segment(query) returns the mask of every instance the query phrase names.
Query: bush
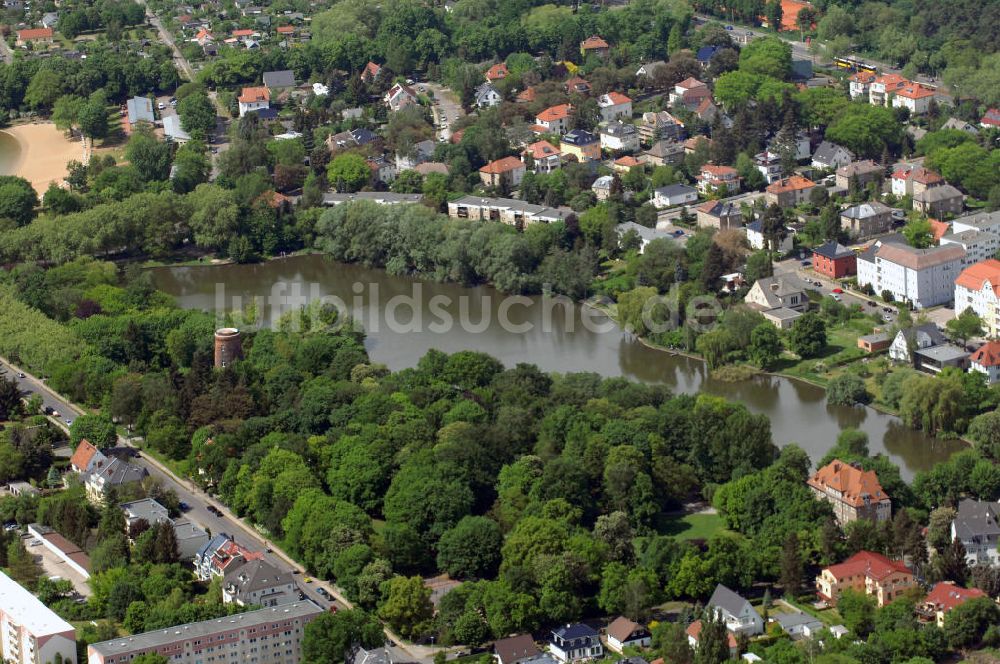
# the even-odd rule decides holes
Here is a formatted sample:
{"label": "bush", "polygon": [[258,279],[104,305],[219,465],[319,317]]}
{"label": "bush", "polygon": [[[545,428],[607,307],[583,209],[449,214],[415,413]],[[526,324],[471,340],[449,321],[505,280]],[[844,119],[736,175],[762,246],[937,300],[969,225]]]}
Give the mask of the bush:
{"label": "bush", "polygon": [[857,403],[868,403],[870,396],[862,379],[854,374],[845,373],[838,376],[831,381],[827,390],[827,402],[834,405],[853,405]]}

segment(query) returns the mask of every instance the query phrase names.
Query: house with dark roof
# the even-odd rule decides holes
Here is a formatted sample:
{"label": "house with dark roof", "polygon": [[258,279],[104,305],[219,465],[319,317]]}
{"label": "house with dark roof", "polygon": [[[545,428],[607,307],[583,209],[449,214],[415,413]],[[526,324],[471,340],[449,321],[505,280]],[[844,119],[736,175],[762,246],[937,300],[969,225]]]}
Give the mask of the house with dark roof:
{"label": "house with dark roof", "polygon": [[855,161],[838,168],[836,172],[836,186],[845,189],[849,189],[852,182],[857,182],[858,186],[862,188],[866,187],[869,182],[874,182],[882,179],[885,175],[884,168],[871,160],[864,160],[860,161]]}
{"label": "house with dark roof", "polygon": [[817,498],[831,504],[837,521],[842,525],[861,519],[865,519],[877,522],[888,521],[891,517],[891,499],[881,486],[877,474],[873,471],[866,471],[836,458],[825,466],[817,470],[809,479],[807,483],[810,489]]}
{"label": "house with dark roof", "polygon": [[764,630],[764,622],[762,617],[745,598],[720,583],[713,593],[706,606],[725,622],[727,630],[735,634],[744,634],[751,636],[762,634]]}
{"label": "house with dark roof", "polygon": [[866,239],[881,234],[890,232],[893,224],[892,210],[889,206],[877,201],[871,201],[851,206],[841,211],[840,216],[841,228],[855,239]]}
{"label": "house with dark roof", "polygon": [[894,561],[881,554],[865,551],[861,551],[843,562],[824,568],[819,576],[815,578],[817,594],[822,600],[835,605],[844,590],[849,589],[864,593],[874,598],[878,607],[882,607],[896,599],[915,586],[914,573],[901,561]]}
{"label": "house with dark roof", "polygon": [[994,341],[992,340],[985,343],[976,350],[969,358],[969,371],[981,373],[986,376],[986,382],[991,385],[1000,381],[1000,341]]}
{"label": "house with dark roof", "polygon": [[793,273],[760,278],[752,285],[745,298],[745,303],[762,314],[770,322],[780,329],[789,329],[794,323],[808,308],[809,300],[803,283]]}
{"label": "house with dark roof", "polygon": [[644,163],[654,166],[675,165],[683,163],[685,156],[685,151],[683,143],[670,140],[658,140],[652,144],[650,148],[640,154],[639,159]]}
{"label": "house with dark roof", "polygon": [[959,502],[955,518],[951,525],[951,539],[961,541],[966,551],[966,560],[969,565],[981,564],[1000,565],[1000,553],[997,548],[1000,543],[1000,503],[965,498]]}
{"label": "house with dark roof", "polygon": [[810,638],[817,633],[826,627],[823,622],[811,615],[803,612],[796,612],[794,613],[779,613],[774,615],[775,621],[781,626],[782,630],[794,640],[805,638]]}
{"label": "house with dark roof", "polygon": [[653,205],[660,209],[693,202],[697,200],[698,196],[698,192],[695,188],[688,185],[676,183],[655,189],[652,200]]}
{"label": "house with dark roof", "polygon": [[947,339],[934,323],[930,323],[912,326],[898,332],[890,349],[890,358],[898,362],[907,363],[913,363],[913,358],[910,353],[910,349],[918,350],[932,347],[947,343]]}
{"label": "house with dark roof", "polygon": [[246,562],[240,566],[229,570],[225,573],[222,589],[224,603],[234,603],[240,606],[257,605],[267,607],[298,601],[298,588],[291,573],[287,571],[282,571],[263,559],[259,559]]}
{"label": "house with dark roof", "polygon": [[281,70],[279,71],[268,71],[263,74],[263,84],[273,93],[293,88],[297,85],[293,70]]}
{"label": "house with dark roof", "polygon": [[952,185],[945,184],[926,189],[913,196],[913,208],[929,216],[942,219],[947,215],[958,215],[964,208],[964,195]]}
{"label": "house with dark roof", "polygon": [[824,169],[837,169],[850,163],[855,160],[855,155],[851,150],[832,142],[824,140],[816,149],[817,150],[813,153],[811,165],[815,168]]}
{"label": "house with dark roof", "polygon": [[580,623],[563,625],[552,631],[549,643],[549,651],[558,661],[564,663],[603,658],[604,649],[598,632],[586,624]]}
{"label": "house with dark roof", "polygon": [[711,200],[697,206],[696,210],[697,226],[703,228],[712,228],[723,230],[742,227],[743,221],[741,208],[737,203],[718,200]]}
{"label": "house with dark roof", "polygon": [[494,656],[497,664],[520,664],[533,660],[542,654],[529,633],[498,639],[494,644]]}
{"label": "house with dark roof", "polygon": [[498,90],[489,82],[485,82],[476,88],[474,95],[475,105],[480,108],[496,106],[501,102],[502,98]]}
{"label": "house with dark roof", "polygon": [[626,647],[644,648],[651,646],[651,633],[647,628],[623,616],[619,616],[606,627],[607,648],[622,655]]}
{"label": "house with dark roof", "polygon": [[986,593],[977,588],[962,588],[949,581],[944,581],[936,584],[916,608],[917,618],[924,622],[933,621],[939,628],[943,628],[947,613],[970,600],[982,597],[988,597]]}
{"label": "house with dark roof", "polygon": [[813,249],[812,263],[815,271],[832,279],[838,279],[853,276],[856,272],[856,255],[852,250],[835,241],[831,240]]}
{"label": "house with dark roof", "polygon": [[95,504],[100,504],[104,502],[113,490],[119,489],[129,484],[142,481],[148,474],[145,469],[118,458],[112,458],[107,464],[88,473],[84,482],[88,499]]}
{"label": "house with dark roof", "polygon": [[713,57],[717,54],[721,47],[714,45],[705,45],[698,49],[695,57],[699,64],[703,68],[708,68]]}

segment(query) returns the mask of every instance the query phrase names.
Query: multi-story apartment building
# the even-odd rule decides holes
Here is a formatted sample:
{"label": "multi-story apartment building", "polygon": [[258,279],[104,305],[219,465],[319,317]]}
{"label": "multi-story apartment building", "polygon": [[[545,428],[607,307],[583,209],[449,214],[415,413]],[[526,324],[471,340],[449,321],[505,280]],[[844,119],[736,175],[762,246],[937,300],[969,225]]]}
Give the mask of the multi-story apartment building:
{"label": "multi-story apartment building", "polygon": [[532,223],[546,223],[564,220],[575,213],[571,208],[563,207],[557,208],[531,204],[521,200],[501,198],[488,198],[469,195],[448,203],[448,213],[450,217],[487,221],[498,221],[520,227]]}
{"label": "multi-story apartment building", "polygon": [[241,606],[257,605],[267,607],[294,602],[298,596],[299,590],[290,572],[280,570],[265,560],[254,560],[228,571],[225,575],[222,589],[224,603],[235,603]]}
{"label": "multi-story apartment building", "polygon": [[808,485],[817,498],[829,502],[832,506],[836,520],[842,525],[861,519],[866,519],[877,522],[890,520],[891,516],[891,500],[881,486],[876,473],[872,471],[866,471],[836,459],[811,475]]}
{"label": "multi-story apartment building", "polygon": [[954,282],[965,261],[965,251],[961,246],[947,245],[922,249],[916,249],[900,243],[878,241],[858,256],[857,265],[858,286],[870,285],[877,294],[888,290],[896,301],[913,304],[916,308],[924,308],[950,302],[954,297]]}
{"label": "multi-story apartment building", "polygon": [[75,628],[49,609],[31,593],[0,571],[0,660],[5,664],[48,664],[60,656],[65,664],[77,664]]}
{"label": "multi-story apartment building", "polygon": [[739,193],[741,185],[741,179],[738,172],[735,168],[708,163],[702,166],[700,173],[697,178],[697,185],[700,191],[707,193],[718,191],[724,189],[728,195]]}
{"label": "multi-story apartment building", "polygon": [[952,540],[959,539],[965,548],[968,565],[984,564],[996,566],[1000,563],[1000,553],[997,548],[1000,543],[1000,503],[967,499],[963,499],[959,503],[955,518],[951,525]]}
{"label": "multi-story apartment building", "polygon": [[962,247],[966,251],[965,265],[972,265],[992,258],[1000,248],[1000,235],[987,231],[966,230],[957,233],[953,232],[943,235],[939,240],[940,246],[953,245]]}
{"label": "multi-story apartment building", "polygon": [[907,79],[897,74],[883,74],[874,78],[871,82],[869,88],[869,101],[872,105],[885,106],[890,106],[892,98],[896,93],[911,84]]}
{"label": "multi-story apartment building", "polygon": [[793,207],[807,200],[810,191],[816,187],[815,183],[810,180],[799,175],[793,175],[789,177],[778,179],[768,186],[765,191],[765,199],[768,204],[775,204],[782,208]]}
{"label": "multi-story apartment building", "polygon": [[301,643],[306,625],[325,611],[309,600],[305,600],[226,617],[178,626],[92,644],[88,648],[88,664],[126,664],[141,654],[152,653],[164,656],[173,664],[230,664],[236,662],[243,664],[298,664],[301,658]]}
{"label": "multi-story apartment building", "polygon": [[249,550],[236,542],[229,536],[224,533],[216,536],[202,547],[194,556],[195,575],[202,581],[211,581],[215,576],[224,577],[228,571],[237,567],[248,561],[259,560],[263,558],[263,553]]}
{"label": "multi-story apartment building", "polygon": [[836,604],[842,592],[847,589],[866,593],[875,599],[878,607],[884,606],[915,586],[914,576],[911,570],[899,561],[894,561],[880,554],[866,551],[861,551],[843,562],[823,569],[820,575],[815,578],[817,594],[826,601],[832,604]]}
{"label": "multi-story apartment building", "polygon": [[955,311],[957,315],[971,308],[981,319],[987,336],[996,337],[1000,331],[1000,261],[991,258],[966,267],[955,281],[954,289]]}

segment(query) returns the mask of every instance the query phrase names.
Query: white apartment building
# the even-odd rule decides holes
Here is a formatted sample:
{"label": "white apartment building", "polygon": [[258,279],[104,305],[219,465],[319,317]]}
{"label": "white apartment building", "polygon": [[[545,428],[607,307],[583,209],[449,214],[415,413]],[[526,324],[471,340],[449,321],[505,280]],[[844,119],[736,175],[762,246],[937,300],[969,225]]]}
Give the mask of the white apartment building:
{"label": "white apartment building", "polygon": [[958,315],[970,308],[982,319],[984,330],[987,336],[996,337],[1000,331],[1000,261],[991,258],[968,266],[960,273],[955,281],[954,299],[955,303],[955,314]]}
{"label": "white apartment building", "polygon": [[75,628],[48,608],[30,592],[0,571],[0,660],[6,664],[45,664],[55,661],[58,654],[66,664],[77,664]]}
{"label": "white apartment building", "polygon": [[877,242],[857,257],[857,283],[862,287],[869,285],[879,294],[888,290],[897,302],[911,303],[918,308],[925,308],[949,302],[954,299],[954,282],[965,261],[965,250],[959,245],[947,245],[923,249],[917,249],[894,242]]}
{"label": "white apartment building", "polygon": [[966,252],[965,265],[971,265],[992,258],[1000,248],[1000,235],[988,231],[967,230],[959,232],[953,232],[942,236],[938,243],[942,246],[951,245],[961,246]]}

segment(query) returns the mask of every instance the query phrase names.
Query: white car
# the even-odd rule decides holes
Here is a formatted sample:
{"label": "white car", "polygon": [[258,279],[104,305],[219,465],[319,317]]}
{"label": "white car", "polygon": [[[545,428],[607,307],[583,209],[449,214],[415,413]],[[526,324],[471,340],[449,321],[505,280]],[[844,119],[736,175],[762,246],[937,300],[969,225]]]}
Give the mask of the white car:
{"label": "white car", "polygon": [[160,110],[164,110],[166,107],[166,105],[162,102],[158,102],[157,107]]}

